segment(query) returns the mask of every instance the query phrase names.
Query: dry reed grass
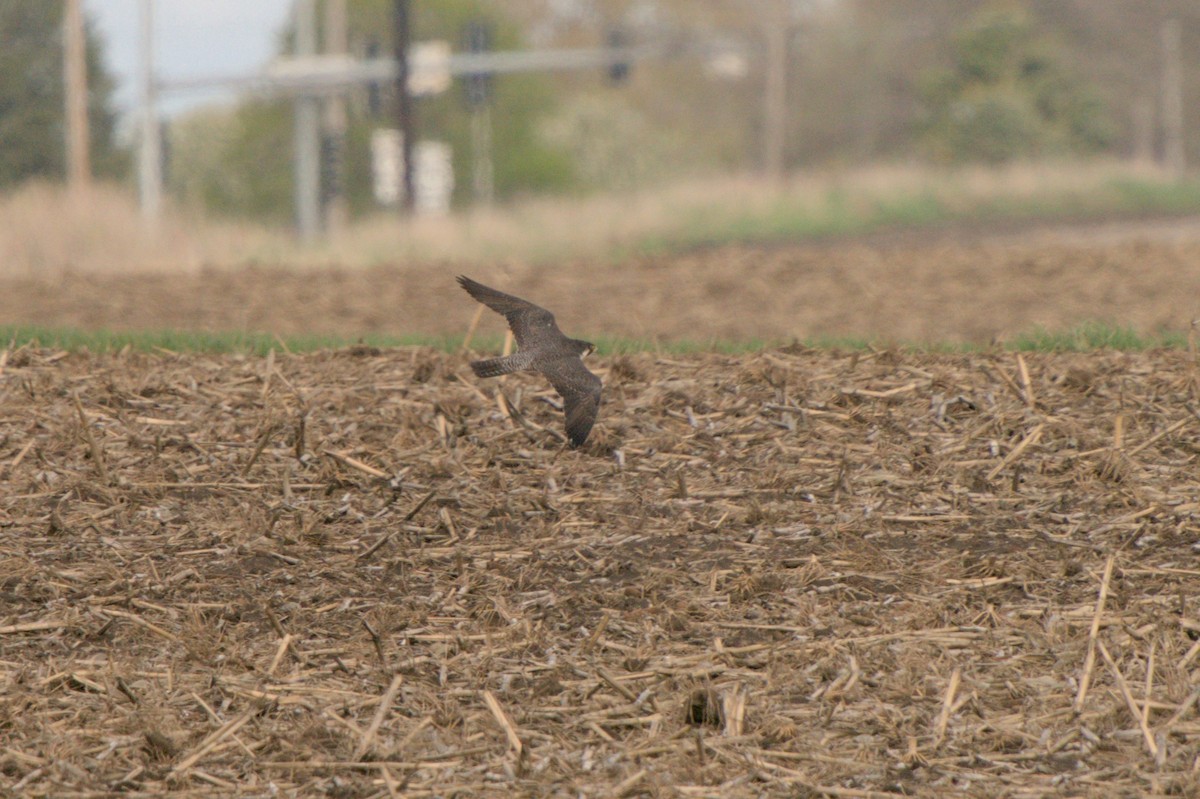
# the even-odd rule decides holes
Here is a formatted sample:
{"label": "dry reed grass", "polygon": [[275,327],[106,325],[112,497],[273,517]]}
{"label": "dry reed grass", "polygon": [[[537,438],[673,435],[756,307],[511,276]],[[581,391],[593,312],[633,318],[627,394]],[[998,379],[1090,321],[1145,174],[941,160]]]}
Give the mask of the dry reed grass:
{"label": "dry reed grass", "polygon": [[88,195],[74,196],[55,186],[33,184],[0,198],[0,274],[15,277],[63,273],[193,273],[201,269],[286,264],[291,268],[350,267],[443,260],[478,264],[509,260],[542,262],[562,258],[602,258],[640,246],[646,240],[694,239],[698,229],[736,230],[737,221],[780,213],[811,218],[818,226],[844,218],[851,230],[880,204],[900,205],[921,198],[934,198],[949,210],[964,212],[991,200],[1018,205],[1042,197],[1103,195],[1114,179],[1168,181],[1151,167],[1114,163],[1016,165],[1001,169],[969,168],[940,170],[899,165],[798,173],[781,185],[748,176],[697,180],[628,194],[572,199],[528,199],[501,207],[400,223],[384,214],[358,222],[316,246],[303,247],[289,232],[168,210],[159,231],[150,234],[139,215],[132,194],[118,187],[102,185]]}
{"label": "dry reed grass", "polygon": [[585,451],[564,451],[539,427],[562,424],[539,378],[515,375],[496,388],[471,380],[464,355],[359,348],[304,356],[83,355],[21,348],[0,358],[0,791],[9,796],[468,796],[887,797],[1193,796],[1200,792],[1200,611],[1197,365],[1187,353],[943,356],[777,350],[740,358],[629,356],[599,362],[608,389],[601,422]]}

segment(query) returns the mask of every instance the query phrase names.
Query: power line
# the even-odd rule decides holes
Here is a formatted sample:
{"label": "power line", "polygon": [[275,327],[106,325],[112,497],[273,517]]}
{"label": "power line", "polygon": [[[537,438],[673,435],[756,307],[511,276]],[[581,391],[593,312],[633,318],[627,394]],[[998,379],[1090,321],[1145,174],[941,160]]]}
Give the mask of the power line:
{"label": "power line", "polygon": [[[428,81],[427,73],[443,71],[451,77],[479,74],[503,74],[538,71],[564,71],[607,68],[615,64],[667,58],[689,54],[675,48],[659,45],[567,50],[495,51],[483,53],[455,53],[444,56],[437,55],[438,48],[423,48],[421,43],[414,43],[410,50],[409,79],[411,92],[416,96],[422,93],[415,87]],[[222,74],[158,80],[157,85],[160,90],[173,92],[208,89],[220,87],[270,94],[298,94],[334,92],[365,84],[396,80],[397,64],[391,57],[360,60],[347,56],[327,56],[276,59],[264,72],[255,74]]]}
{"label": "power line", "polygon": [[1164,135],[1164,156],[1166,164],[1172,175],[1177,178],[1183,178],[1186,167],[1184,140],[1184,109],[1182,85],[1181,46],[1181,27],[1178,19],[1170,19],[1163,23],[1161,31],[1163,55],[1163,72],[1162,95]]}

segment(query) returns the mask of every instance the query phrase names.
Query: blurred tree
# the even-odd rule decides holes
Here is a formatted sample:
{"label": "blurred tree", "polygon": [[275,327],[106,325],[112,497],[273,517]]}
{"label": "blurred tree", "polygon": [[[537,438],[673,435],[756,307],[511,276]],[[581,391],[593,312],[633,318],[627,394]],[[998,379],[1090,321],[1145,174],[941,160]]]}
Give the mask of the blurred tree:
{"label": "blurred tree", "polygon": [[1002,162],[1021,157],[1072,153],[1079,154],[1094,153],[1110,144],[1113,134],[1098,96],[1081,81],[1068,74],[1048,37],[1038,36],[1028,15],[1016,10],[987,11],[954,37],[954,62],[951,68],[926,72],[923,91],[927,116],[924,122],[924,144],[937,160]]}
{"label": "blurred tree", "polygon": [[1056,71],[1073,86],[1084,86],[1110,155],[1133,154],[1136,128],[1158,125],[1157,109],[1162,71],[1161,26],[1168,19],[1178,19],[1183,29],[1183,61],[1188,160],[1200,164],[1200,102],[1193,102],[1200,79],[1200,4],[1194,0],[891,0],[762,0],[753,3],[703,0],[505,0],[505,10],[521,22],[530,42],[538,46],[594,46],[614,23],[627,26],[636,41],[666,41],[694,45],[717,41],[740,45],[748,58],[749,73],[739,81],[712,81],[695,58],[638,64],[622,91],[604,93],[599,79],[585,74],[554,76],[555,85],[572,94],[590,93],[589,102],[604,102],[640,117],[641,141],[683,140],[687,164],[646,162],[645,177],[752,167],[758,155],[764,68],[761,19],[771,2],[783,2],[792,9],[793,29],[789,60],[786,160],[789,166],[861,163],[931,155],[921,135],[929,121],[925,95],[930,71],[955,68],[958,35],[990,10],[1015,9],[1028,18],[1030,39],[1046,47]]}
{"label": "blurred tree", "polygon": [[[63,178],[65,174],[65,94],[63,68],[62,3],[25,0],[4,0],[0,5],[0,123],[0,185],[10,185],[32,178]],[[111,177],[122,175],[128,164],[127,154],[116,147],[114,141],[115,115],[110,106],[113,84],[103,65],[100,42],[89,23],[86,27],[86,51],[89,87],[90,152],[94,174]]]}
{"label": "blurred tree", "polygon": [[292,138],[293,134],[291,105],[283,101],[258,101],[244,104],[234,109],[215,108],[196,111],[175,122],[171,128],[171,151],[167,181],[172,193],[187,207],[198,208],[288,225],[293,218]]}

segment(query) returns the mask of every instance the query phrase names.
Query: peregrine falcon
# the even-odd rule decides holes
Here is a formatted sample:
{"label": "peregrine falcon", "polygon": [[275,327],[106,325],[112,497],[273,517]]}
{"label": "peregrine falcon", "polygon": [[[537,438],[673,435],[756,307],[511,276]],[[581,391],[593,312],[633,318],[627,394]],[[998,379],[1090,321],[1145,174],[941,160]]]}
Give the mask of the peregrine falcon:
{"label": "peregrine falcon", "polygon": [[578,447],[585,442],[597,417],[600,404],[602,384],[601,379],[585,367],[581,358],[594,351],[594,345],[585,341],[568,338],[559,330],[552,313],[530,302],[485,286],[464,276],[458,276],[457,281],[473,298],[505,317],[518,345],[518,351],[512,355],[472,362],[471,367],[477,376],[490,377],[526,370],[538,371],[546,377],[563,399],[567,434],[572,447]]}

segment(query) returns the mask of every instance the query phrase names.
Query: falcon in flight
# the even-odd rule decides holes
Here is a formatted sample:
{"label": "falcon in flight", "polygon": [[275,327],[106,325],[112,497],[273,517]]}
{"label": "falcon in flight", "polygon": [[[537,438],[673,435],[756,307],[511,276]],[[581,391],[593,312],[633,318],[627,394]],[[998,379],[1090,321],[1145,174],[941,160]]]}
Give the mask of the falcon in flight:
{"label": "falcon in flight", "polygon": [[479,302],[504,316],[516,339],[518,351],[512,355],[471,362],[471,367],[478,377],[491,377],[527,370],[538,371],[546,377],[563,399],[567,434],[572,446],[577,447],[585,442],[597,417],[600,404],[602,384],[601,379],[585,367],[582,358],[595,350],[594,345],[588,342],[569,338],[559,330],[552,313],[530,302],[485,286],[463,275],[456,278],[464,290]]}

